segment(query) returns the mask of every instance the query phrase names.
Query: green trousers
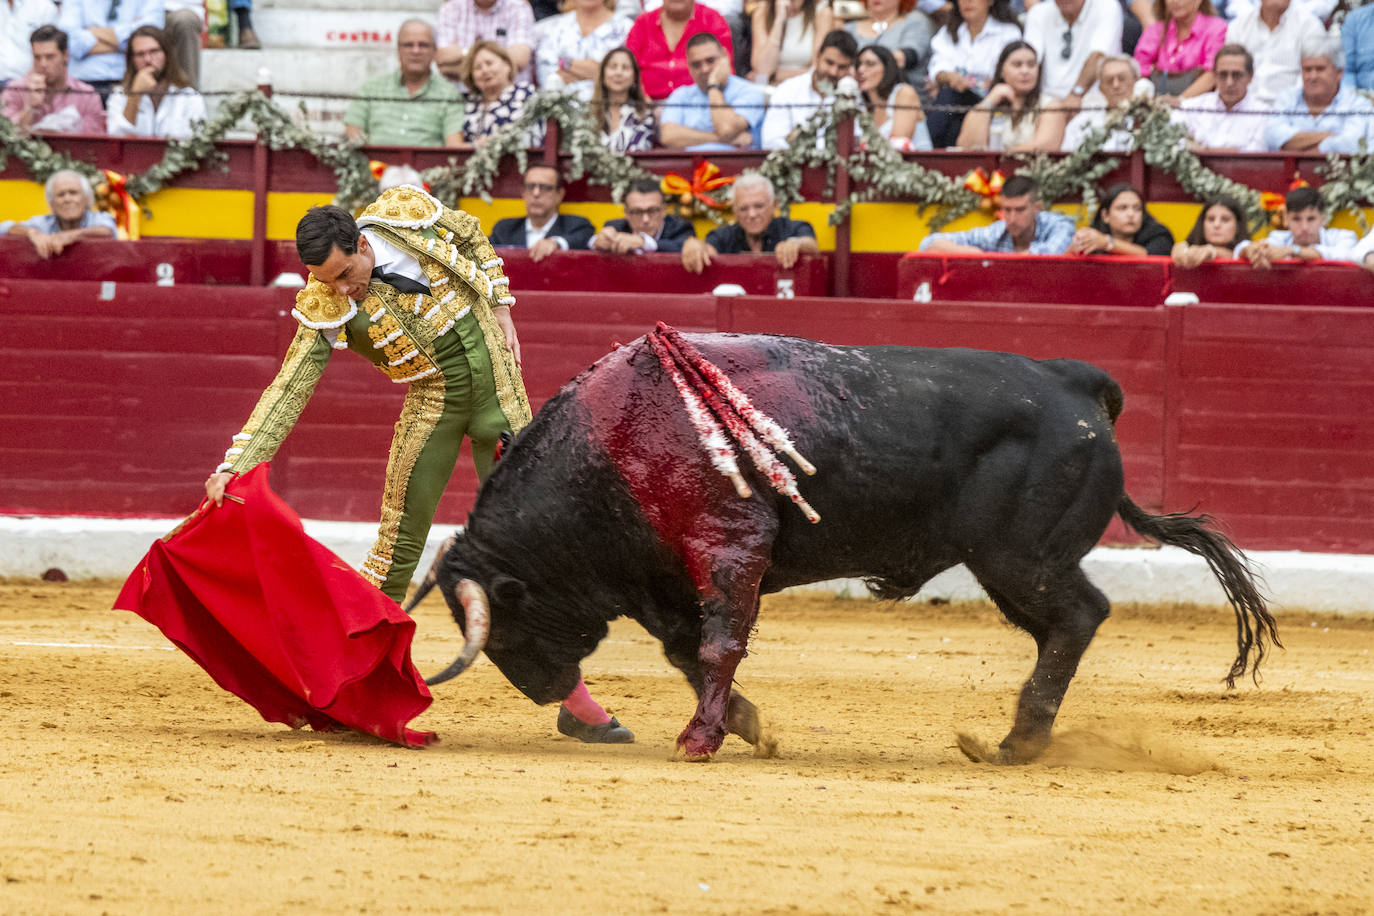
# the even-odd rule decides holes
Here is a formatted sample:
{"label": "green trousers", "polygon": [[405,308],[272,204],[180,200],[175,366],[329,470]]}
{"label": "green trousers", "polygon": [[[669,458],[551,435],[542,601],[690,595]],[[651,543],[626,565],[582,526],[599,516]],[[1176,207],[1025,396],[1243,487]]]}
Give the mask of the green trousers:
{"label": "green trousers", "polygon": [[362,573],[375,581],[387,596],[402,603],[426,542],[435,511],[454,470],[464,435],[470,438],[475,469],[480,483],[490,474],[499,437],[510,425],[499,405],[488,352],[480,326],[470,313],[434,344],[440,373],[411,383],[395,431],[387,468],[378,540],[363,565]]}

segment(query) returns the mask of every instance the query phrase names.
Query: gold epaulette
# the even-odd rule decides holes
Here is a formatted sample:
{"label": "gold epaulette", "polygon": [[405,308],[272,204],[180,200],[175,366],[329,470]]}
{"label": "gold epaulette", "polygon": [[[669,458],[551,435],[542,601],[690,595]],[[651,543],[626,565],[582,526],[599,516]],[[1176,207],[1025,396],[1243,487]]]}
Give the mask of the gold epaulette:
{"label": "gold epaulette", "polygon": [[304,326],[317,330],[326,330],[340,327],[351,319],[356,313],[356,306],[348,298],[312,276],[306,286],[297,293],[295,307],[292,311],[293,316]]}
{"label": "gold epaulette", "polygon": [[360,228],[372,225],[386,226],[398,229],[420,229],[429,227],[437,220],[443,209],[439,201],[421,189],[410,185],[402,185],[387,190],[363,210],[356,222]]}

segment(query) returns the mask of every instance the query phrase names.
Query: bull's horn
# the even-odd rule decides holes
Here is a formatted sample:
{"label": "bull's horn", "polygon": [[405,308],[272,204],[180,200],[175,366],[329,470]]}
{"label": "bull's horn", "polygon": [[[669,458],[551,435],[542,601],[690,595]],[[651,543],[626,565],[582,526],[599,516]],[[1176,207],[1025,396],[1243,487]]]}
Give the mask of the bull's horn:
{"label": "bull's horn", "polygon": [[455,587],[455,595],[464,611],[466,642],[457,659],[447,669],[432,677],[425,680],[431,686],[444,682],[462,673],[483,649],[489,633],[490,617],[487,598],[481,585],[473,580],[464,578]]}

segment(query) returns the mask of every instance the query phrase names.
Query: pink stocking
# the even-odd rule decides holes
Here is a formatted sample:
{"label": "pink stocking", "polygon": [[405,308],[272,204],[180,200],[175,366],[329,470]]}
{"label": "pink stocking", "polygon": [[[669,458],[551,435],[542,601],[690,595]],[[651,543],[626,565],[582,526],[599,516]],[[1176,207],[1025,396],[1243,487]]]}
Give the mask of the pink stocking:
{"label": "pink stocking", "polygon": [[594,700],[589,693],[584,682],[580,678],[577,685],[568,697],[564,700],[562,705],[577,718],[588,725],[600,725],[610,721],[610,717],[601,705]]}

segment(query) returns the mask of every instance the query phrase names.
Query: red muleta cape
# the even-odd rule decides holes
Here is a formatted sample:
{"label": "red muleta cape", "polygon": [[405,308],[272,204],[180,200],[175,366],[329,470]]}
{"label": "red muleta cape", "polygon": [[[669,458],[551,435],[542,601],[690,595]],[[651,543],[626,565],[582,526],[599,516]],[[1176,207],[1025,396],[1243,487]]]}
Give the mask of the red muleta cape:
{"label": "red muleta cape", "polygon": [[231,481],[227,492],[243,502],[226,499],[220,508],[207,503],[167,539],[156,541],[122,588],[114,608],[133,611],[159,628],[164,635],[207,671],[217,684],[248,702],[267,720],[326,732],[342,726],[368,732],[398,744],[417,746],[433,742],[435,734],[408,729],[405,724],[430,706],[431,694],[409,658],[415,623],[404,611],[336,555],[304,533],[299,517],[269,488],[267,463]]}

